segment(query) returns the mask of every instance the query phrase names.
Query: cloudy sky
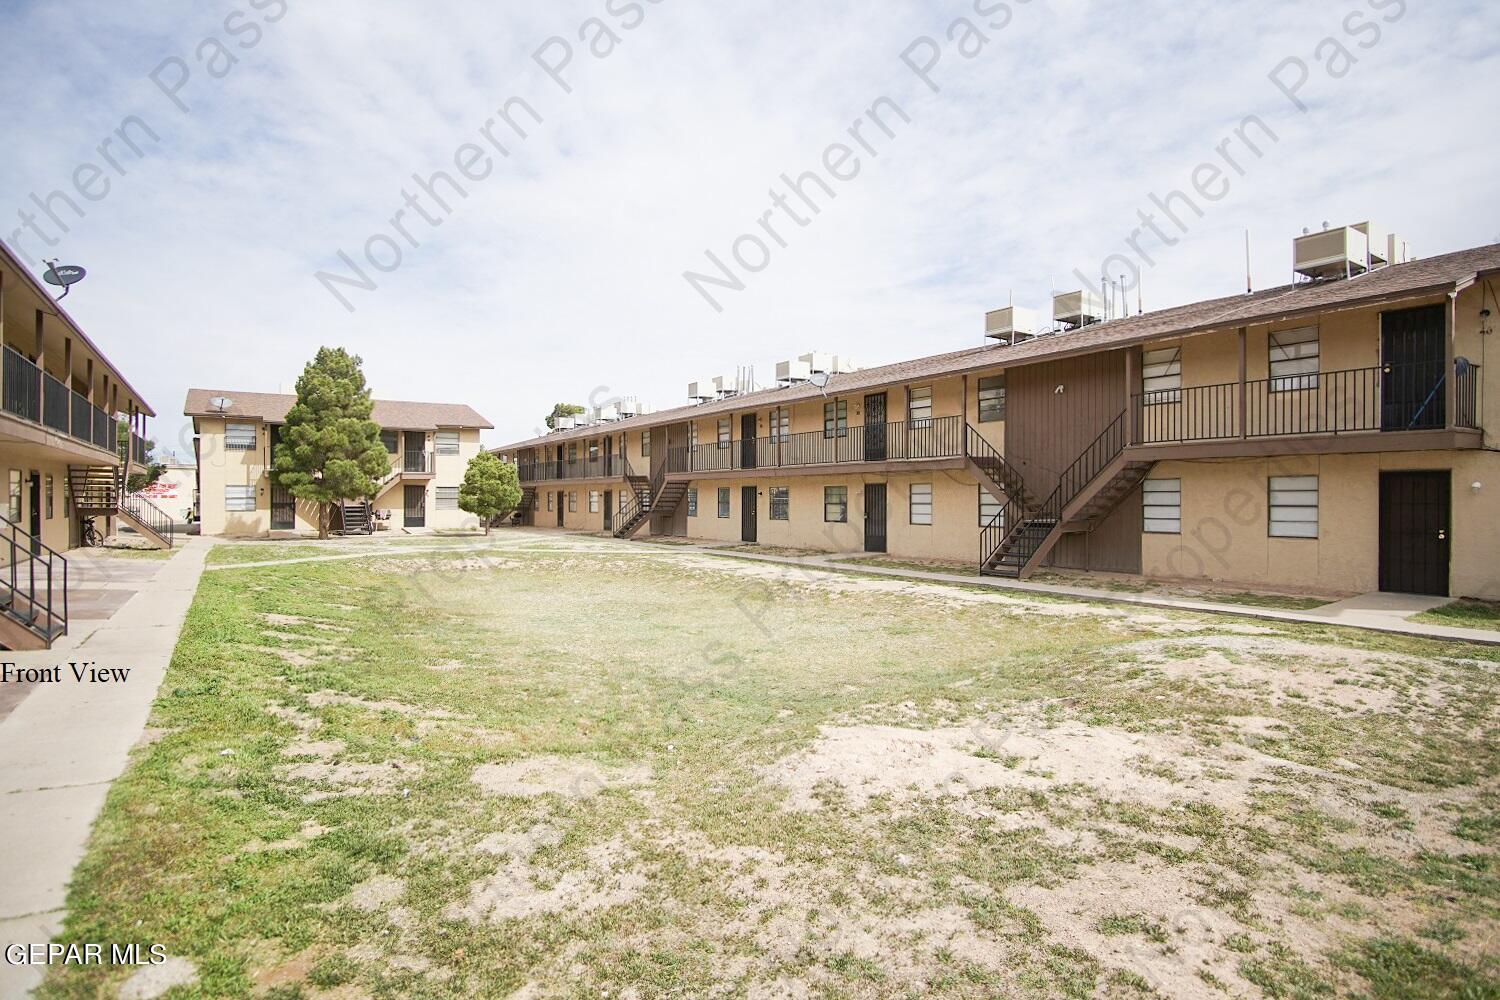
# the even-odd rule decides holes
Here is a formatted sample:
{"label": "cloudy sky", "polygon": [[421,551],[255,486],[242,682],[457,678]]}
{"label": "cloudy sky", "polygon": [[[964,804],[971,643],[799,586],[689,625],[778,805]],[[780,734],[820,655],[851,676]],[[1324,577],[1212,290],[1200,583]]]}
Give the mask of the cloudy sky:
{"label": "cloudy sky", "polygon": [[[0,236],[32,260],[54,255],[90,270],[67,306],[158,410],[157,439],[179,449],[189,440],[180,411],[187,387],[288,391],[317,345],[343,345],[360,354],[378,397],[469,402],[495,423],[492,444],[530,434],[553,403],[635,395],[656,408],[682,403],[686,381],[752,364],[765,382],[777,360],[815,349],[848,354],[865,366],[981,343],[983,311],[1008,301],[1039,306],[1118,252],[1140,268],[1146,309],[1241,290],[1247,227],[1257,287],[1289,280],[1290,238],[1304,227],[1376,219],[1428,255],[1500,240],[1500,135],[1483,108],[1500,70],[1500,6],[1475,0],[1240,0],[857,2],[562,0],[497,4],[443,0],[73,0],[67,4],[0,0],[5,155],[0,158]],[[683,278],[686,270],[744,283],[740,290],[708,285],[721,310]],[[64,232],[30,199],[60,190],[80,209],[53,198]],[[1174,200],[1179,230],[1151,202],[1188,191],[1198,208]],[[1145,208],[1175,247],[1145,232],[1127,246]],[[780,178],[805,172],[816,215]]]}

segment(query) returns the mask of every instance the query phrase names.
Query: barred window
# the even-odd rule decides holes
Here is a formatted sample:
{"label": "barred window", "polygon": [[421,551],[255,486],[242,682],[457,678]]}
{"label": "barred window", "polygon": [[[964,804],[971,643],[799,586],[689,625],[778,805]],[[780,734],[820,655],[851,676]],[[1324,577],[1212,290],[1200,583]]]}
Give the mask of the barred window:
{"label": "barred window", "polygon": [[846,523],[848,519],[848,488],[844,486],[825,486],[824,491],[824,521],[828,523]]}
{"label": "barred window", "polygon": [[257,430],[255,424],[229,423],[225,425],[225,450],[252,450],[256,447],[257,439]]}
{"label": "barred window", "polygon": [[847,399],[838,399],[825,402],[824,409],[824,437],[829,439],[848,436]]}
{"label": "barred window", "polygon": [[1168,479],[1148,479],[1143,482],[1143,532],[1150,533],[1181,534],[1181,479]]}
{"label": "barred window", "polygon": [[918,387],[909,390],[908,401],[908,419],[915,426],[926,426],[930,423],[932,416],[932,387]]}
{"label": "barred window", "polygon": [[789,487],[771,487],[770,492],[770,520],[789,520]]}
{"label": "barred window", "polygon": [[1178,402],[1181,397],[1181,347],[1172,347],[1144,352],[1142,358],[1142,386],[1143,400],[1146,405]]}
{"label": "barred window", "polygon": [[933,488],[931,483],[927,484],[911,484],[909,491],[909,523],[916,525],[933,525]]}
{"label": "barred window", "polygon": [[1317,327],[1271,333],[1269,339],[1269,371],[1271,392],[1317,388],[1320,357],[1319,337]]}
{"label": "barred window", "polygon": [[441,487],[436,487],[436,510],[459,510],[459,487]]}
{"label": "barred window", "polygon": [[1006,408],[1006,381],[1004,375],[979,379],[978,385],[978,422],[1004,421]]}
{"label": "barred window", "polygon": [[1292,476],[1288,477],[1270,477],[1268,482],[1269,502],[1268,532],[1273,537],[1318,538],[1318,476]]}
{"label": "barred window", "polygon": [[984,528],[994,526],[1003,530],[1005,525],[1004,518],[1005,505],[982,486],[978,486],[978,526]]}
{"label": "barred window", "polygon": [[437,431],[435,435],[435,452],[439,455],[458,455],[460,451],[459,431],[452,431]]}
{"label": "barred window", "polygon": [[717,423],[717,448],[724,449],[730,447],[731,441],[731,422],[729,417],[721,417]]}
{"label": "barred window", "polygon": [[252,512],[256,510],[255,485],[225,485],[225,510],[235,512]]}
{"label": "barred window", "polygon": [[720,518],[728,518],[730,515],[730,489],[727,487],[721,487],[717,489],[717,516]]}
{"label": "barred window", "polygon": [[690,488],[687,492],[687,517],[698,517],[698,490],[695,488]]}

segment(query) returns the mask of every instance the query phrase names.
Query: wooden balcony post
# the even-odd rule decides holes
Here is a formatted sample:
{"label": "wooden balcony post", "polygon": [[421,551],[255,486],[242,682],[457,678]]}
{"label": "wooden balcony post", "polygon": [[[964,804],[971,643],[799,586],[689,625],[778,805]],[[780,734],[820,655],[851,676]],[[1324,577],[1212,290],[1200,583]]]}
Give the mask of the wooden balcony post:
{"label": "wooden balcony post", "polygon": [[1138,345],[1126,348],[1125,367],[1125,428],[1127,445],[1138,444],[1136,393],[1141,384],[1141,349]]}
{"label": "wooden balcony post", "polygon": [[1457,293],[1449,292],[1445,315],[1444,360],[1444,376],[1443,380],[1445,404],[1445,428],[1452,430],[1456,425],[1456,406],[1457,402],[1456,385],[1456,332],[1457,318],[1456,313]]}
{"label": "wooden balcony post", "polygon": [[45,366],[44,315],[43,311],[38,308],[35,312],[35,355],[37,370],[36,383],[38,418],[42,416],[41,410],[44,391]]}
{"label": "wooden balcony post", "polygon": [[1237,419],[1240,439],[1248,437],[1247,416],[1247,327],[1240,327],[1238,333],[1238,384]]}

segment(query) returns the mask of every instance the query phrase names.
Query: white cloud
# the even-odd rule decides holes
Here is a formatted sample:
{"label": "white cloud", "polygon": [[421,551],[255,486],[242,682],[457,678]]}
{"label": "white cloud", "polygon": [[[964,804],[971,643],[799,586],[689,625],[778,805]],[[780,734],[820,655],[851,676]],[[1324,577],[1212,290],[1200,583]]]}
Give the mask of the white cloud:
{"label": "white cloud", "polygon": [[[1500,10],[1477,3],[1412,4],[1384,34],[1343,79],[1329,79],[1312,53],[1356,9],[1379,22],[1370,0],[1244,4],[1031,0],[974,60],[946,45],[932,94],[898,57],[918,34],[939,38],[973,3],[642,3],[643,21],[607,60],[590,57],[576,35],[585,18],[604,15],[604,0],[502,5],[288,0],[288,13],[217,82],[195,63],[194,49],[237,9],[259,21],[250,0],[191,5],[97,0],[67,5],[11,4],[0,17],[7,48],[0,81],[13,96],[0,216],[63,184],[126,114],[140,114],[162,138],[64,238],[56,253],[91,270],[68,305],[161,413],[157,437],[176,441],[188,385],[263,390],[289,386],[318,344],[344,344],[362,355],[378,396],[470,402],[497,423],[496,442],[530,432],[554,400],[584,398],[598,385],[665,407],[681,401],[685,381],[753,362],[764,379],[776,359],[817,347],[874,364],[978,343],[982,311],[1010,293],[1032,304],[1123,246],[1149,196],[1181,188],[1245,115],[1259,114],[1279,137],[1144,278],[1147,308],[1239,289],[1244,228],[1253,230],[1257,284],[1286,281],[1290,237],[1303,226],[1373,217],[1433,253],[1496,239],[1495,134],[1472,109],[1500,62],[1492,45]],[[433,228],[411,223],[420,245],[349,314],[311,277],[389,226],[413,172],[454,171],[452,156],[510,96],[524,96],[546,120]],[[787,246],[716,315],[680,277],[754,228],[781,173],[816,168],[825,147],[884,95],[911,115],[806,229],[784,225]],[[145,76],[173,54],[193,67],[182,115]],[[573,40],[566,95],[530,59],[552,34]],[[1311,65],[1299,114],[1266,78],[1289,55]]]}

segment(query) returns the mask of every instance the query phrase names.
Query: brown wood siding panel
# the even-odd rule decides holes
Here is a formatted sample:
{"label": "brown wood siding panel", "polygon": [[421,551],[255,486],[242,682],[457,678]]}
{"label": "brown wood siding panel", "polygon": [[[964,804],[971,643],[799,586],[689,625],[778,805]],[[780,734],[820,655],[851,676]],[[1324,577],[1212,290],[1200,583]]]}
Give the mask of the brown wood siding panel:
{"label": "brown wood siding panel", "polygon": [[[670,450],[688,445],[688,423],[681,422],[665,426],[663,435],[665,440],[659,443],[656,438],[661,431],[653,431],[651,465],[653,475],[665,463]],[[647,533],[654,535],[685,536],[687,532],[687,499],[685,493],[670,518],[652,515]]]}
{"label": "brown wood siding panel", "polygon": [[1142,492],[1139,487],[1128,496],[1091,532],[1065,535],[1053,550],[1047,564],[1059,568],[1129,573],[1141,573],[1141,553]]}
{"label": "brown wood siding panel", "polygon": [[[1125,350],[1118,350],[1009,369],[1007,379],[1006,458],[1021,471],[1030,492],[1039,499],[1051,493],[1061,474],[1126,406]],[[1055,392],[1060,384],[1064,392]]]}
{"label": "brown wood siding panel", "polygon": [[[1006,458],[1020,470],[1031,493],[1040,500],[1054,489],[1062,473],[1126,407],[1126,350],[1118,350],[1011,368],[1007,374]],[[1061,568],[1140,572],[1140,497],[1138,489],[1091,532],[1063,536],[1051,554],[1048,564]]]}

